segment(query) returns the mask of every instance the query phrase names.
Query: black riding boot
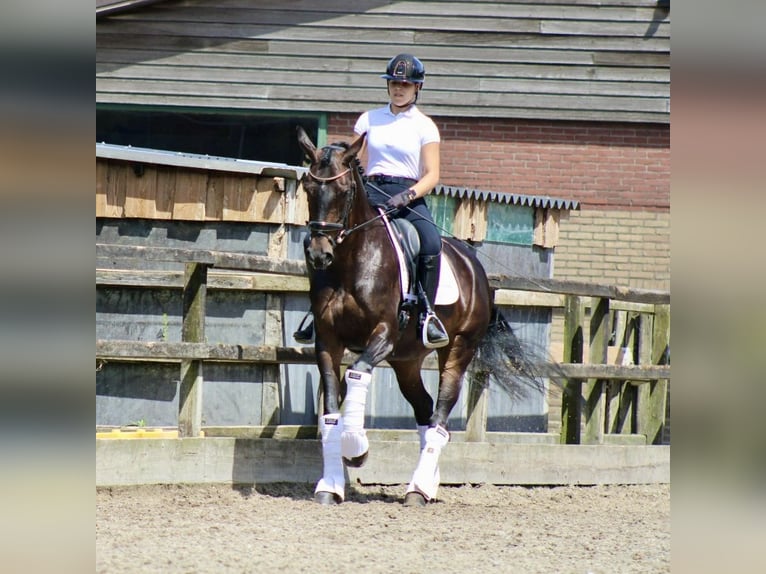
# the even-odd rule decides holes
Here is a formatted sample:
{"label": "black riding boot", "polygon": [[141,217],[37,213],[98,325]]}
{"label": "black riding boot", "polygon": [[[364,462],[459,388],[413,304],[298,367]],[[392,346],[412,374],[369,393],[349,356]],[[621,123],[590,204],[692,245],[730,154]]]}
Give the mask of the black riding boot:
{"label": "black riding boot", "polygon": [[445,346],[449,343],[449,337],[444,326],[433,310],[435,303],[435,296],[438,284],[440,265],[440,255],[434,256],[420,256],[418,262],[418,281],[421,285],[427,298],[427,302],[425,302],[426,314],[424,321],[424,328],[425,330],[423,340],[425,346],[429,348],[437,348]]}
{"label": "black riding boot", "polygon": [[[298,329],[293,333],[293,337],[299,344],[310,344],[314,343],[314,327],[313,314],[309,311],[304,317],[301,322]],[[308,323],[304,328],[304,324],[308,319]]]}
{"label": "black riding boot", "polygon": [[[293,337],[299,344],[313,344],[315,340],[314,337],[314,324],[313,315],[310,310],[303,318],[297,330],[293,333]],[[307,234],[304,239],[304,256],[306,259],[306,265],[308,272],[310,282],[312,278],[312,267],[309,262],[306,254],[308,247],[310,238]],[[305,327],[303,323],[307,323]]]}

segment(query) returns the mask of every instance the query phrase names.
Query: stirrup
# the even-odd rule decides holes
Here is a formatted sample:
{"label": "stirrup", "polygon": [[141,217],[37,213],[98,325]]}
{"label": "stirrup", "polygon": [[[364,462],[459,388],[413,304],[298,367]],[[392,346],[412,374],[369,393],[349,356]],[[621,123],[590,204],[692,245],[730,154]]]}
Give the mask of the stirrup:
{"label": "stirrup", "polygon": [[[310,312],[305,315],[300,324],[298,329],[292,334],[295,341],[301,344],[311,344],[315,343],[313,314]],[[304,327],[304,324],[309,319],[309,323]]]}
{"label": "stirrup", "polygon": [[[424,319],[421,332],[423,345],[427,348],[432,349],[444,347],[449,343],[449,337],[446,333],[446,329],[441,321],[435,313],[431,312],[432,313],[427,313]],[[442,336],[431,341],[428,337],[428,327],[432,325],[441,332]]]}

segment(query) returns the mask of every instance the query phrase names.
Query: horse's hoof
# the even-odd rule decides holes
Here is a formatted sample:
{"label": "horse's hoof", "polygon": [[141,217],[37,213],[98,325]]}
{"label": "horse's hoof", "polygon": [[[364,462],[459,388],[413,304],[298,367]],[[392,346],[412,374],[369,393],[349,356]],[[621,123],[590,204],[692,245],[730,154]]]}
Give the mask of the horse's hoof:
{"label": "horse's hoof", "polygon": [[367,451],[361,455],[356,457],[350,458],[343,457],[343,461],[345,466],[353,468],[358,468],[364,465],[368,457],[369,451]]}
{"label": "horse's hoof", "polygon": [[409,507],[422,507],[426,506],[427,502],[424,496],[417,492],[410,492],[405,495],[403,505]]}
{"label": "horse's hoof", "polygon": [[340,498],[337,494],[330,492],[320,491],[315,493],[314,497],[314,501],[319,504],[324,505],[336,505],[342,502]]}

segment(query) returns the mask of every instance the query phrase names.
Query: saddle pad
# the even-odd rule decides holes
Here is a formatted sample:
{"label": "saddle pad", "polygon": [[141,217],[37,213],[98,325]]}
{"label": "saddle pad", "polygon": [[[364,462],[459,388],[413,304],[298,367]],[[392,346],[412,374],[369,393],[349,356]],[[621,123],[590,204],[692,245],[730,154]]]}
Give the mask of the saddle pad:
{"label": "saddle pad", "polygon": [[457,281],[448,259],[442,253],[441,258],[440,276],[437,291],[435,305],[448,305],[457,301],[459,295]]}
{"label": "saddle pad", "polygon": [[[442,252],[441,257],[440,275],[437,289],[435,305],[448,305],[457,301],[459,294],[456,278],[448,260]],[[384,216],[383,221],[388,231],[389,237],[393,246],[399,261],[400,277],[400,282],[402,298],[407,294],[407,287],[409,284],[409,276],[405,262],[406,258],[399,243],[395,238],[390,221]],[[384,211],[380,210],[381,216]]]}

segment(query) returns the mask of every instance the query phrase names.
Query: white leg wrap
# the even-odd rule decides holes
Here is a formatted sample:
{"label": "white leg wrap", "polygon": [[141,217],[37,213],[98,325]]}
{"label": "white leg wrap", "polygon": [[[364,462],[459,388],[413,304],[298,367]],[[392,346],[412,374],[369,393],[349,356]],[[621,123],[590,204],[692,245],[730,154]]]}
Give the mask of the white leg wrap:
{"label": "white leg wrap", "polygon": [[364,427],[365,408],[368,389],[372,377],[371,373],[366,373],[349,369],[344,373],[347,385],[347,392],[343,404],[343,432],[341,438],[341,448],[342,456],[348,458],[354,458],[362,455],[368,451],[369,444]]}
{"label": "white leg wrap", "polygon": [[425,440],[425,445],[420,454],[420,458],[412,479],[407,488],[407,492],[420,492],[428,502],[435,497],[438,490],[440,478],[438,464],[440,453],[449,440],[449,433],[444,427],[438,426],[427,429],[424,434]]}
{"label": "white leg wrap", "polygon": [[420,451],[424,450],[426,443],[426,432],[430,426],[426,425],[417,425],[417,431],[419,436],[420,442]]}
{"label": "white leg wrap", "polygon": [[343,431],[343,420],[338,413],[323,416],[320,420],[320,429],[322,437],[323,467],[323,475],[315,488],[315,492],[330,492],[345,500],[345,478],[343,465],[341,457],[341,438]]}

